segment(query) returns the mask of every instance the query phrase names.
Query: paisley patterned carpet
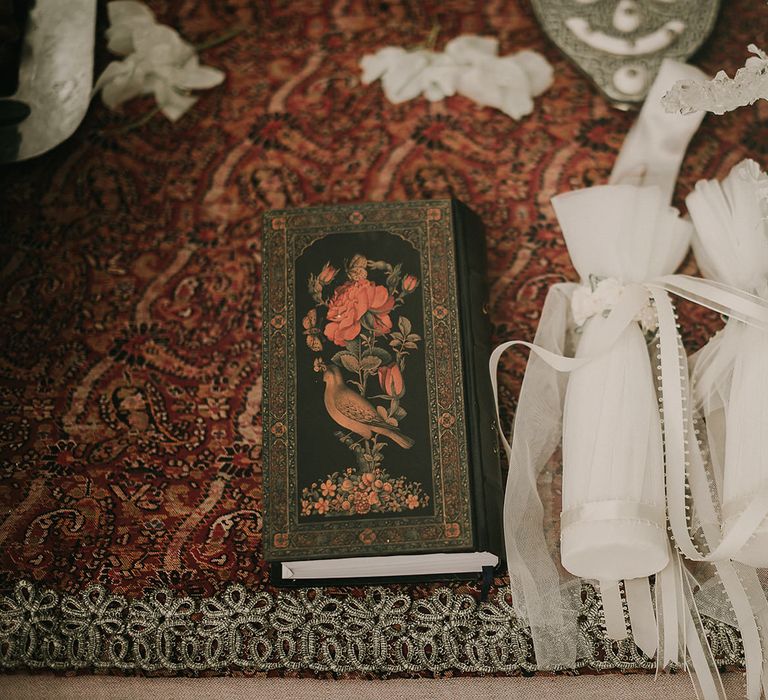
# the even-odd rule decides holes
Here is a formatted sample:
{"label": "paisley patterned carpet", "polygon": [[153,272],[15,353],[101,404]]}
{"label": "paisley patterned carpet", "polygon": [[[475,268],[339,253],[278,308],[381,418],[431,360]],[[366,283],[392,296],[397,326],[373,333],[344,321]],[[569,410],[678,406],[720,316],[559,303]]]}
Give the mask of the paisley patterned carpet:
{"label": "paisley patterned carpet", "polygon": [[[633,115],[613,110],[543,37],[526,2],[446,2],[159,0],[150,4],[160,17],[198,45],[239,25],[247,29],[232,40],[203,52],[203,61],[226,70],[227,82],[208,92],[177,125],[157,116],[129,130],[153,105],[141,99],[115,115],[96,101],[75,136],[46,156],[0,170],[0,571],[0,666],[192,674],[270,671],[274,673],[435,674],[535,671],[526,634],[515,621],[500,577],[488,603],[477,606],[477,588],[460,584],[279,593],[261,559],[260,220],[264,209],[349,201],[457,196],[479,212],[489,231],[489,282],[496,339],[532,338],[546,290],[553,282],[575,278],[548,200],[554,193],[605,181]],[[443,27],[437,44],[463,32],[497,35],[504,53],[527,47],[542,51],[555,66],[556,82],[521,123],[457,96],[437,105],[420,99],[396,106],[386,102],[378,85],[361,86],[358,67],[360,55],[390,43],[412,45],[424,40],[436,19]],[[747,153],[765,163],[767,103],[706,119],[685,160],[678,190],[682,197],[700,177],[722,176]],[[762,2],[729,0],[697,63],[710,71],[740,67],[766,13]],[[651,667],[631,643],[609,644],[600,635],[600,607],[587,590],[583,628],[591,646],[583,665],[593,669]],[[509,356],[502,381],[504,417],[510,421],[526,358]],[[689,347],[700,345],[719,322],[713,316],[683,308]],[[738,662],[741,646],[732,630],[711,624],[717,654],[723,662]],[[109,60],[101,49],[97,68]]]}

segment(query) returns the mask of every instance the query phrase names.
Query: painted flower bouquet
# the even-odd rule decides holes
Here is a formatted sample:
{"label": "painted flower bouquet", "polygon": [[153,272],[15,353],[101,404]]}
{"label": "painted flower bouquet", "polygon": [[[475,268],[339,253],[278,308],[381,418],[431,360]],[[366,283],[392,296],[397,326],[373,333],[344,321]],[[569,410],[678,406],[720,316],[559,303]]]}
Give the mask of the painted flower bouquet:
{"label": "painted flower bouquet", "polygon": [[[384,459],[383,450],[390,442],[403,449],[410,449],[415,441],[402,431],[400,423],[408,414],[402,403],[406,392],[406,364],[409,354],[418,350],[422,337],[413,331],[412,323],[400,310],[406,297],[417,289],[419,281],[415,274],[403,274],[402,265],[380,260],[369,260],[364,254],[356,254],[343,264],[344,274],[328,261],[317,274],[309,274],[308,289],[314,304],[302,320],[307,345],[316,355],[313,360],[314,371],[323,373],[325,407],[330,417],[341,429],[333,434],[355,455],[359,472],[346,470],[346,479],[380,470]],[[309,509],[321,514],[333,509],[329,500],[318,491],[313,498],[309,495],[318,489],[314,486],[305,490]],[[409,505],[401,498],[403,508],[414,508],[427,503],[428,498],[415,496],[420,484],[408,484],[401,478],[405,494],[414,496]],[[335,484],[341,494],[338,472],[333,472],[325,482]],[[355,509],[338,507],[339,513],[360,511],[361,505],[354,501]],[[375,510],[380,504],[370,502],[368,510]],[[387,496],[386,501],[391,504],[394,497]]]}
{"label": "painted flower bouquet", "polygon": [[301,508],[302,515],[318,514],[363,515],[370,513],[395,513],[419,508],[428,505],[429,497],[418,483],[410,483],[403,477],[394,478],[384,469],[378,467],[368,471],[358,471],[352,468],[331,474],[322,482],[313,482],[311,487],[302,489]]}

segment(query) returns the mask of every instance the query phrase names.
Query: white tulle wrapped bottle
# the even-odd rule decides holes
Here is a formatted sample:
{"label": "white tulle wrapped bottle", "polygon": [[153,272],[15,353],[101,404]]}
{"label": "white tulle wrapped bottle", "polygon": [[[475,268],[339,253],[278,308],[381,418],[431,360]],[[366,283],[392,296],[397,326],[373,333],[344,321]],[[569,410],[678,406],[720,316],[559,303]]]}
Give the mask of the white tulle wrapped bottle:
{"label": "white tulle wrapped bottle", "polygon": [[[768,491],[768,332],[733,319],[696,355],[693,373],[693,385],[697,408],[705,420],[709,449],[721,493],[724,536],[733,527],[737,518],[757,495]],[[768,178],[753,160],[745,160],[734,167],[722,183],[714,180],[699,182],[686,200],[696,231],[693,244],[696,258],[704,276],[768,299]],[[768,520],[764,520],[733,559],[755,567],[768,567]]]}
{"label": "white tulle wrapped bottle", "polygon": [[626,328],[607,353],[600,352],[610,331],[608,312],[617,305],[629,286],[674,272],[684,257],[690,242],[691,228],[668,204],[668,195],[656,186],[607,185],[557,196],[552,200],[573,263],[581,278],[582,287],[573,292],[572,308],[576,325],[581,329],[575,356],[596,358],[571,373],[566,393],[563,420],[563,479],[561,535],[561,556],[564,567],[577,576],[604,581],[640,578],[659,572],[668,564],[669,552],[665,518],[664,467],[660,414],[647,338],[655,329],[655,314],[648,304]]}

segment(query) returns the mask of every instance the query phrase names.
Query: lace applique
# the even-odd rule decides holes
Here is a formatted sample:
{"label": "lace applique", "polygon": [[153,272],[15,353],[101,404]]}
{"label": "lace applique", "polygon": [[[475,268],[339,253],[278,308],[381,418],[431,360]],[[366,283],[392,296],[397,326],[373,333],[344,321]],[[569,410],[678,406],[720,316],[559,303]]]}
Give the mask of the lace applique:
{"label": "lace applique", "polygon": [[680,80],[662,97],[662,103],[667,111],[685,114],[698,111],[707,111],[720,115],[739,107],[753,104],[759,99],[768,99],[768,55],[754,44],[750,44],[748,49],[753,55],[746,60],[745,66],[737,70],[733,80],[723,70],[719,71],[713,80],[707,81]]}

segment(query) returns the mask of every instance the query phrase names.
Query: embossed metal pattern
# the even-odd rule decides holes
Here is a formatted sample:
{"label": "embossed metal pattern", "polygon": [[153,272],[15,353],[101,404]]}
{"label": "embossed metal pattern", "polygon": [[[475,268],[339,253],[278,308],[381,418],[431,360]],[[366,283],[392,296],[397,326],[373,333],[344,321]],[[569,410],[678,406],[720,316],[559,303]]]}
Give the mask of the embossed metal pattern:
{"label": "embossed metal pattern", "polygon": [[626,107],[642,103],[664,58],[668,57],[683,61],[690,57],[706,39],[712,30],[718,13],[719,0],[531,0],[536,15],[545,31],[558,47],[584,72],[592,79],[600,91],[617,106]]}

